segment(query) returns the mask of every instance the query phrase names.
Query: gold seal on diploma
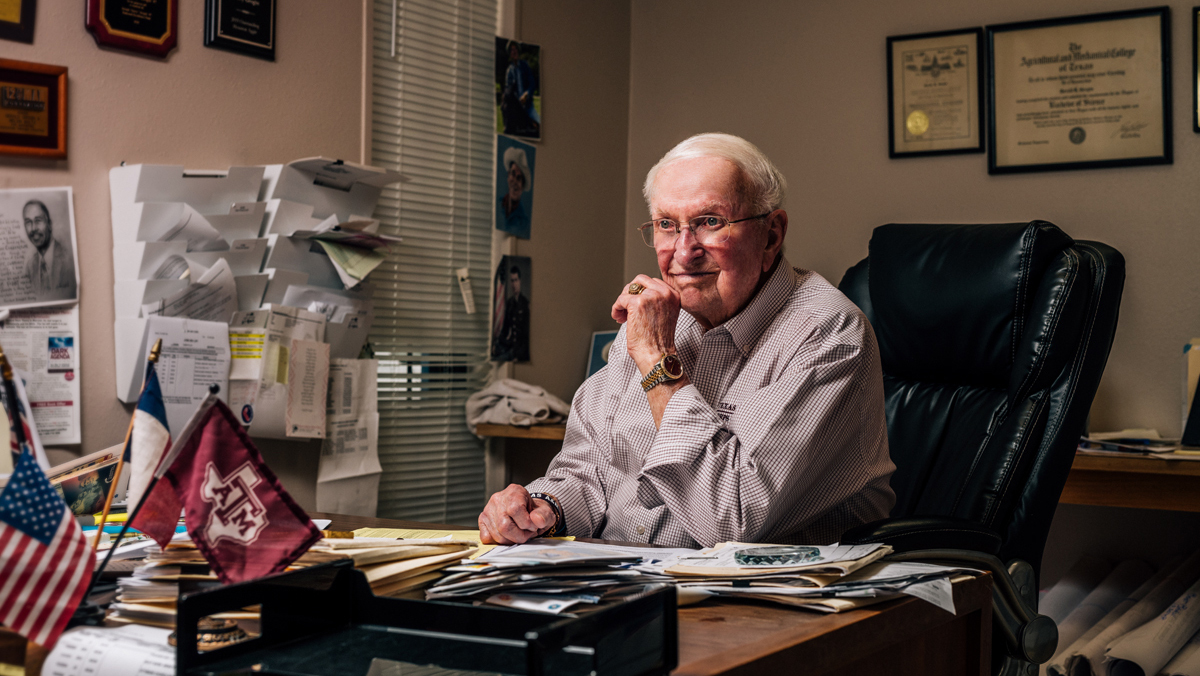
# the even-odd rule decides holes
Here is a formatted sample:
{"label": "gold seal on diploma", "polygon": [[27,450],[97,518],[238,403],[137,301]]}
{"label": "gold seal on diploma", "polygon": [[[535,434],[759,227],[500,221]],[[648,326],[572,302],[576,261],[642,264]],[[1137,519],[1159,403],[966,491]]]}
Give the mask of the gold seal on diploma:
{"label": "gold seal on diploma", "polygon": [[907,116],[906,125],[909,133],[915,136],[920,136],[926,133],[929,127],[929,119],[927,114],[920,110],[914,110]]}

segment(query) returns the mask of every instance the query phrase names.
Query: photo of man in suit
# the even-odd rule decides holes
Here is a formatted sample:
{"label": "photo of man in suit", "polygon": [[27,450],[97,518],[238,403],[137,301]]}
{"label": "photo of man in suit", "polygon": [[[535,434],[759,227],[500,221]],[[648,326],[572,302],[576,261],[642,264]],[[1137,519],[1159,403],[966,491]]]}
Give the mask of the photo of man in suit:
{"label": "photo of man in suit", "polygon": [[26,257],[24,268],[25,274],[39,300],[56,300],[75,297],[76,285],[75,268],[71,250],[54,238],[53,222],[46,204],[38,199],[28,200],[21,211],[26,235],[33,248]]}

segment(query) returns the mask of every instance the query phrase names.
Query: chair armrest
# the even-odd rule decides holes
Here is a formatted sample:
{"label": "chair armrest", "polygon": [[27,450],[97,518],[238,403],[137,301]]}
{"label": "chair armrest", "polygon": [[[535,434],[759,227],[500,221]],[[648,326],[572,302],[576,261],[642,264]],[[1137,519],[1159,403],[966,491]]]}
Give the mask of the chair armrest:
{"label": "chair armrest", "polygon": [[945,549],[969,550],[994,555],[999,552],[1002,542],[998,533],[971,520],[932,516],[915,516],[884,519],[853,528],[842,534],[841,544],[881,543],[890,545],[898,553],[912,550]]}

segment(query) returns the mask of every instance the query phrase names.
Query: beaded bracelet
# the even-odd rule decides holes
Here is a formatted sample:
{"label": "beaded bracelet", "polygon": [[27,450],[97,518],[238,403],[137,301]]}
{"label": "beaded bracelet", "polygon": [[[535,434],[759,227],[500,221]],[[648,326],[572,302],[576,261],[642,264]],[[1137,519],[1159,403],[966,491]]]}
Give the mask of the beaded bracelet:
{"label": "beaded bracelet", "polygon": [[560,537],[566,535],[566,524],[562,509],[556,497],[547,493],[535,492],[530,494],[530,499],[540,499],[546,501],[551,507],[555,515],[555,522],[551,529],[541,534],[540,537]]}

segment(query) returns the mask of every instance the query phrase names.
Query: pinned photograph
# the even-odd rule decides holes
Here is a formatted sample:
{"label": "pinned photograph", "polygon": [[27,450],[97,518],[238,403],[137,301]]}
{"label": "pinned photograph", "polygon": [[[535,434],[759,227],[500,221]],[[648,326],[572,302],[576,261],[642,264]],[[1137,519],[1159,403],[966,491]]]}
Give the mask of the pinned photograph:
{"label": "pinned photograph", "polygon": [[496,37],[496,130],[500,133],[535,139],[541,138],[540,46]]}
{"label": "pinned photograph", "polygon": [[78,277],[76,244],[71,187],[0,190],[0,237],[4,243],[0,250],[0,308],[11,309],[40,306],[69,304],[78,300]]}
{"label": "pinned photograph", "polygon": [[529,339],[531,283],[531,258],[522,256],[504,256],[496,269],[492,326],[491,357],[493,361],[506,362],[510,361],[521,362],[530,360]]}
{"label": "pinned photograph", "polygon": [[536,150],[533,146],[502,136],[497,136],[497,156],[498,160],[496,192],[497,197],[496,229],[503,231],[522,239],[529,239],[531,231],[532,195],[535,167]]}

